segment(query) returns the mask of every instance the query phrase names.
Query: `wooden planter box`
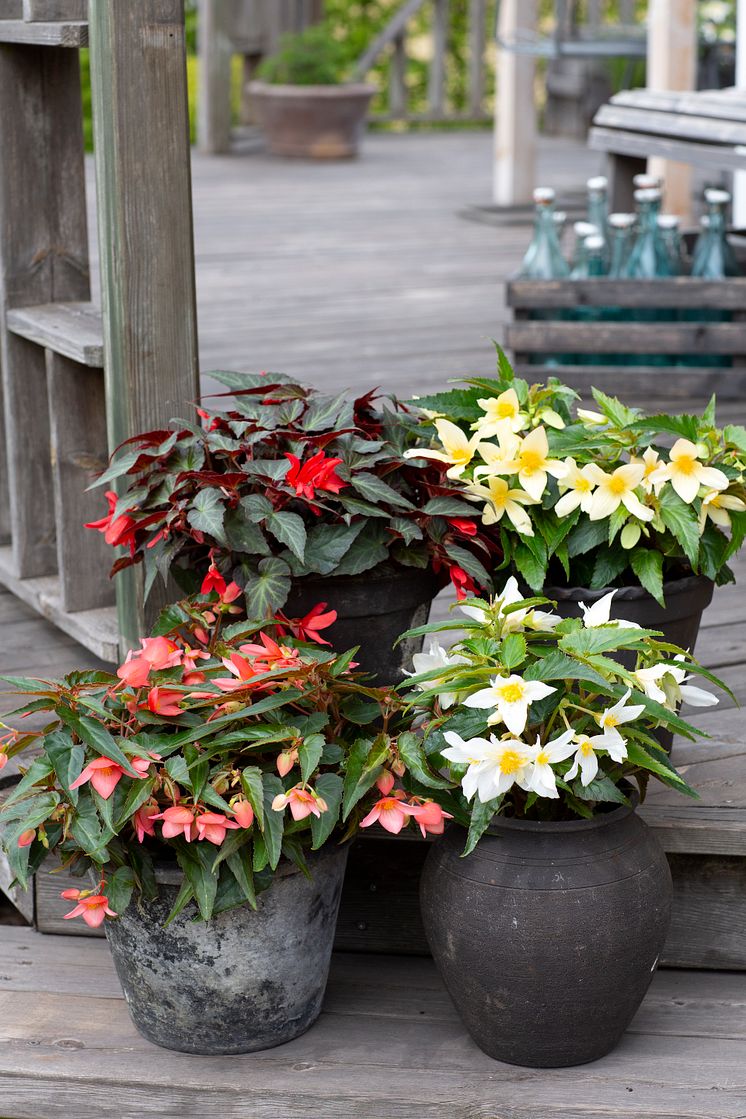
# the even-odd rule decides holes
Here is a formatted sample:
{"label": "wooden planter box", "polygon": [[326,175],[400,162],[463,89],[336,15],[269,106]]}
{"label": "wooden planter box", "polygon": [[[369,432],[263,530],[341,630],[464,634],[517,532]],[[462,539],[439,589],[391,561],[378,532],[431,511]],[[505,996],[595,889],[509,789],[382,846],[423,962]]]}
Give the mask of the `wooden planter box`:
{"label": "wooden planter box", "polygon": [[[716,392],[721,398],[742,398],[746,388],[746,278],[712,281],[684,277],[665,280],[616,280],[608,279],[543,281],[513,280],[507,284],[507,302],[513,313],[513,320],[506,328],[506,348],[512,353],[517,373],[538,381],[555,375],[583,392],[593,386],[616,394],[619,390],[650,393],[652,378],[660,381],[661,395],[684,401]],[[669,359],[671,364],[623,365],[610,360],[619,355],[647,355]],[[615,309],[620,319],[582,317],[588,309]],[[660,320],[649,321],[650,311],[660,311]],[[711,321],[713,312],[723,313],[723,321]],[[675,363],[684,356],[688,359],[684,366]],[[721,359],[730,359],[726,368]]]}

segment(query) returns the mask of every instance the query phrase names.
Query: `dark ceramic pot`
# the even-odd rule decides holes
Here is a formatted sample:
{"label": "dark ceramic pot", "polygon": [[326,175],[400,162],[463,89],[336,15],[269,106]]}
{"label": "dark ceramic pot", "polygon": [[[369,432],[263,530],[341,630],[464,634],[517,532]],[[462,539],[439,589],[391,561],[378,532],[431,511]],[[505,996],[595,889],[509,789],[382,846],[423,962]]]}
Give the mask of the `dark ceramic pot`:
{"label": "dark ceramic pot", "polygon": [[404,677],[404,669],[411,670],[412,655],[422,648],[422,639],[409,639],[394,647],[402,632],[427,623],[432,600],[440,588],[440,583],[429,569],[403,568],[395,570],[382,566],[357,576],[311,577],[295,580],[283,611],[287,617],[302,617],[319,602],[325,602],[338,613],[338,621],[322,634],[339,653],[359,644],[361,650],[356,658],[363,670],[375,674],[375,683],[379,685],[398,684]]}
{"label": "dark ceramic pot", "polygon": [[277,85],[254,81],[247,85],[257,121],[265,135],[271,153],[284,156],[320,159],[352,158],[357,155],[369,104],[376,87],[360,83],[320,86]]}
{"label": "dark ceramic pot", "polygon": [[[714,583],[703,576],[692,575],[664,584],[665,607],[661,606],[651,595],[640,586],[621,587],[612,599],[610,615],[611,619],[620,618],[634,622],[645,628],[662,631],[664,641],[676,644],[693,654],[703,613],[713,598]],[[610,588],[593,591],[582,588],[546,587],[542,593],[558,603],[556,612],[563,617],[581,617],[580,602],[591,605],[609,592]],[[673,732],[660,728],[655,735],[663,749],[670,753],[673,743]],[[608,654],[628,668],[634,668],[636,653]]]}
{"label": "dark ceramic pot", "polygon": [[428,940],[442,977],[471,1036],[487,1054],[502,1061],[529,1067],[557,1067],[583,1064],[603,1056],[616,1045],[635,1014],[651,982],[669,925],[672,889],[668,863],[656,838],[631,808],[623,807],[593,819],[558,823],[542,823],[496,818],[471,855],[461,858],[466,833],[454,826],[432,846],[421,879],[421,908]]}
{"label": "dark ceramic pot", "polygon": [[155,902],[134,901],[117,920],[106,923],[106,933],[132,1019],[142,1036],[162,1047],[192,1054],[212,1055],[245,1053],[275,1047],[304,1033],[319,1016],[327,979],[348,848],[331,845],[309,858],[311,881],[293,866],[278,873],[270,888],[259,896],[257,912],[246,905],[226,911],[207,922],[197,920],[193,902],[167,927],[163,927],[181,885],[181,873],[167,868],[158,869],[159,897]]}

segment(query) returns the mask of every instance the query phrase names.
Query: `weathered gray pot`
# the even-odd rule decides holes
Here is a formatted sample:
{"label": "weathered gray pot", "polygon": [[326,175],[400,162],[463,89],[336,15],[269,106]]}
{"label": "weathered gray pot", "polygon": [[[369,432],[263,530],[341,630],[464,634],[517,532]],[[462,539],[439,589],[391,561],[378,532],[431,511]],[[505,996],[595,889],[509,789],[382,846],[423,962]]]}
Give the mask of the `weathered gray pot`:
{"label": "weathered gray pot", "polygon": [[257,912],[247,905],[226,911],[207,922],[195,920],[196,908],[192,902],[167,928],[163,926],[177,896],[182,874],[170,868],[158,869],[159,897],[155,902],[134,901],[118,919],[106,923],[107,938],[134,1024],[145,1038],[166,1048],[194,1054],[213,1055],[243,1053],[275,1047],[304,1033],[318,1017],[325,991],[348,848],[331,844],[308,859],[314,877],[310,880],[293,867],[279,872],[270,888],[259,896]]}
{"label": "weathered gray pot", "polygon": [[557,823],[519,821],[496,817],[471,856],[460,858],[466,833],[454,826],[431,847],[421,879],[421,909],[428,940],[444,982],[471,1036],[487,1054],[502,1061],[530,1067],[556,1067],[586,1063],[607,1054],[617,1043],[638,1009],[652,979],[669,925],[672,886],[668,863],[654,835],[632,809],[623,807],[594,819]]}
{"label": "weathered gray pot", "polygon": [[358,153],[368,107],[375,90],[374,86],[358,83],[322,86],[277,85],[253,80],[248,86],[257,120],[267,140],[269,150],[276,155],[320,159],[354,158]]}
{"label": "weathered gray pot", "polygon": [[408,639],[395,647],[395,643],[404,631],[425,624],[428,620],[431,603],[441,585],[431,571],[414,568],[393,569],[387,564],[355,576],[306,577],[294,580],[288,601],[282,609],[287,617],[302,617],[319,602],[324,602],[338,613],[338,620],[322,634],[339,653],[355,646],[361,647],[356,659],[363,671],[374,673],[376,685],[399,684],[404,678],[404,669],[411,670],[413,654],[422,648],[422,638]]}

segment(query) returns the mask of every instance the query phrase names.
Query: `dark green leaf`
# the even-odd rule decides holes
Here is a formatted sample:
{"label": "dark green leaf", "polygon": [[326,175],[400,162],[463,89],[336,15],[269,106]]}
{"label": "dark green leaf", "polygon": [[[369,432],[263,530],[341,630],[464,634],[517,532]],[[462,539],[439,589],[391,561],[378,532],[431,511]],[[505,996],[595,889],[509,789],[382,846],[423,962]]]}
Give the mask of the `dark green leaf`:
{"label": "dark green leaf", "polygon": [[308,571],[324,575],[331,574],[365,527],[366,522],[362,520],[349,525],[322,524],[314,527],[308,532],[305,553],[305,567]]}
{"label": "dark green leaf", "polygon": [[264,831],[264,796],[261,770],[253,765],[243,769],[241,775],[241,784],[245,796],[253,808],[260,830]]}
{"label": "dark green leaf", "polygon": [[499,811],[502,799],[500,797],[483,804],[475,795],[468,832],[466,845],[461,857],[465,857],[471,854],[493,818]]}
{"label": "dark green leaf", "polygon": [[298,751],[301,768],[301,774],[303,782],[308,782],[318,765],[322,755],[325,743],[324,735],[314,734],[305,738],[300,745]]}
{"label": "dark green leaf", "polygon": [[295,513],[283,511],[284,512],[273,512],[266,520],[266,526],[273,536],[283,544],[287,545],[300,562],[304,562],[305,551],[307,535],[305,525],[301,517]]}
{"label": "dark green leaf", "polygon": [[189,844],[176,851],[176,857],[192,889],[203,920],[209,920],[212,915],[217,889],[217,877],[213,871],[214,851],[207,849],[213,846],[209,844]]}
{"label": "dark green leaf", "polygon": [[227,864],[238,884],[244,897],[253,909],[257,909],[256,895],[250,858],[250,849],[248,845],[243,848],[230,854],[227,858]]}
{"label": "dark green leaf", "polygon": [[284,829],[284,810],[277,811],[272,808],[272,803],[276,796],[284,792],[283,784],[277,775],[265,773],[263,777],[264,809],[265,826],[263,836],[266,847],[269,864],[273,871],[277,867],[281,854]]}
{"label": "dark green leaf", "polygon": [[671,487],[666,486],[660,494],[659,503],[660,517],[681,546],[690,563],[696,567],[698,558],[700,539],[698,518],[694,508],[681,500]]}
{"label": "dark green leaf", "polygon": [[643,588],[651,594],[661,606],[665,606],[663,587],[663,555],[658,550],[637,547],[633,550],[630,557],[631,566]]}
{"label": "dark green leaf", "polygon": [[214,488],[200,489],[196,494],[187,515],[188,522],[195,529],[223,544],[227,543],[224,528],[225,505],[221,491]]}
{"label": "dark green leaf", "polygon": [[247,616],[254,618],[272,616],[284,605],[290,590],[291,581],[289,567],[284,561],[274,557],[268,557],[260,561],[255,571],[248,570],[244,588],[244,593],[247,606]]}
{"label": "dark green leaf", "polygon": [[399,735],[398,742],[399,755],[414,779],[428,788],[437,789],[446,789],[451,787],[452,782],[441,777],[432,772],[428,763],[421,737],[411,732],[405,732]]}
{"label": "dark green leaf", "polygon": [[338,774],[329,772],[320,774],[315,783],[315,790],[326,802],[328,810],[322,813],[320,817],[311,816],[312,849],[316,850],[323,846],[333,831],[339,819],[343,793],[343,780]]}
{"label": "dark green leaf", "polygon": [[527,646],[525,637],[521,634],[513,633],[504,638],[499,647],[499,658],[501,663],[506,669],[510,671],[524,662],[527,652]]}
{"label": "dark green leaf", "polygon": [[135,883],[134,870],[129,866],[122,866],[107,880],[106,889],[106,895],[108,899],[110,908],[118,915],[122,915],[129,906]]}

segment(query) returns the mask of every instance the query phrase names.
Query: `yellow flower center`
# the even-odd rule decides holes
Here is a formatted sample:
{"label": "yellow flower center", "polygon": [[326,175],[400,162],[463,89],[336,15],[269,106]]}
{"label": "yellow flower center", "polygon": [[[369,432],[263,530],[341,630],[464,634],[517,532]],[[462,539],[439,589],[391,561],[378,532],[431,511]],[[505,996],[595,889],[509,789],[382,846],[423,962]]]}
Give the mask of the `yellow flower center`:
{"label": "yellow flower center", "polygon": [[675,459],[675,465],[677,472],[688,476],[694,474],[698,464],[696,459],[692,455],[682,454]]}
{"label": "yellow flower center", "polygon": [[522,768],[524,764],[524,759],[520,754],[514,751],[505,751],[500,761],[499,766],[501,772],[507,775],[513,774]]}
{"label": "yellow flower center", "polygon": [[448,450],[454,464],[459,465],[468,465],[473,456],[472,450],[468,447],[453,447]]}
{"label": "yellow flower center", "polygon": [[511,683],[498,688],[498,693],[501,699],[508,704],[517,703],[523,698],[524,690],[521,684],[517,683]]}
{"label": "yellow flower center", "polygon": [[586,757],[594,753],[594,749],[592,744],[587,738],[580,743],[579,749],[581,754]]}
{"label": "yellow flower center", "polygon": [[578,492],[583,493],[589,492],[592,488],[592,484],[588,479],[581,475],[575,480],[574,487]]}
{"label": "yellow flower center", "polygon": [[615,496],[621,496],[627,492],[629,488],[628,484],[623,477],[616,475],[612,475],[609,481],[608,486],[609,491]]}
{"label": "yellow flower center", "polygon": [[535,764],[540,765],[550,765],[550,759],[546,751],[542,750],[537,756],[535,760]]}
{"label": "yellow flower center", "polygon": [[543,469],[545,462],[545,458],[540,452],[530,449],[521,452],[519,456],[519,461],[521,472],[530,475]]}
{"label": "yellow flower center", "polygon": [[645,464],[644,477],[647,478],[658,468],[659,464],[657,461],[646,461]]}
{"label": "yellow flower center", "polygon": [[515,417],[517,414],[517,408],[509,401],[505,400],[503,401],[499,401],[495,410],[498,417],[502,419]]}
{"label": "yellow flower center", "polygon": [[611,713],[604,716],[603,723],[604,726],[612,728],[619,725],[619,720],[617,716]]}

